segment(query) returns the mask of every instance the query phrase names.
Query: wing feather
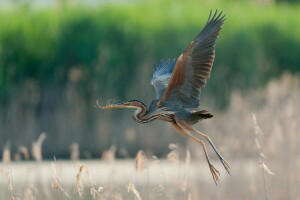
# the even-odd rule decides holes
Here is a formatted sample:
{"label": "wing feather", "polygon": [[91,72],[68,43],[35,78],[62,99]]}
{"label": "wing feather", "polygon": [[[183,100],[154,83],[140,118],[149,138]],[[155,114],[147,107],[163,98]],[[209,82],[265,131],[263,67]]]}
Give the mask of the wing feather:
{"label": "wing feather", "polygon": [[157,99],[160,99],[166,88],[168,84],[170,79],[171,79],[172,73],[174,69],[176,61],[176,59],[171,60],[169,59],[165,61],[163,61],[161,60],[159,64],[155,64],[154,66],[154,70],[152,80],[151,78],[151,83],[154,87],[156,92],[156,95]]}
{"label": "wing feather", "polygon": [[166,87],[162,95],[159,103],[171,102],[179,105],[186,108],[194,108],[199,106],[199,99],[201,88],[204,88],[206,84],[206,80],[210,78],[210,74],[214,60],[215,56],[215,42],[223,24],[225,19],[225,15],[222,15],[222,11],[219,14],[217,10],[212,16],[212,11],[211,11],[207,22],[203,29],[191,43],[183,53],[178,58],[174,69],[168,85]]}

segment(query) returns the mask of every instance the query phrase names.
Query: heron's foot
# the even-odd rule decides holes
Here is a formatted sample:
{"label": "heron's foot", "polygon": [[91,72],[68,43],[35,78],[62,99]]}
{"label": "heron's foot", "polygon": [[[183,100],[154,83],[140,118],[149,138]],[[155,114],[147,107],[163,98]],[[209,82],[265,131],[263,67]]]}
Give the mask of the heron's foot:
{"label": "heron's foot", "polygon": [[230,170],[229,171],[230,167],[228,163],[225,159],[221,157],[220,159],[224,167],[228,173],[230,175],[231,175]]}
{"label": "heron's foot", "polygon": [[209,167],[214,180],[214,181],[216,184],[217,185],[219,178],[220,174],[218,170],[210,163],[209,162]]}

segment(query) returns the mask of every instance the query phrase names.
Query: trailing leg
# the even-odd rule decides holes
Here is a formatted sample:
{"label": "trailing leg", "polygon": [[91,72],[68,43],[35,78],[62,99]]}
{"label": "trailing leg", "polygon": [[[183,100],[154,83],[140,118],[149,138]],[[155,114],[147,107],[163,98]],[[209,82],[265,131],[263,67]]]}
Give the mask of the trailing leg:
{"label": "trailing leg", "polygon": [[198,131],[184,121],[182,120],[177,119],[176,122],[181,124],[179,125],[184,128],[184,129],[195,133],[198,134],[206,139],[214,150],[224,167],[229,174],[230,174],[230,170],[229,172],[230,167],[228,163],[219,152],[209,137],[205,134],[199,131]]}
{"label": "trailing leg", "polygon": [[183,135],[184,135],[191,138],[201,144],[202,147],[205,154],[206,159],[210,169],[211,173],[216,184],[217,184],[220,174],[216,168],[213,165],[210,161],[210,159],[207,152],[206,147],[203,141],[194,136],[187,132],[184,128],[179,125],[181,124],[176,123],[172,123],[172,124],[176,131]]}
{"label": "trailing leg", "polygon": [[222,163],[227,172],[230,174],[230,167],[228,163],[219,152],[209,137],[210,136],[208,136],[205,134],[201,132],[194,129],[193,128],[193,132],[194,132],[200,135],[206,139],[212,147],[220,160]]}

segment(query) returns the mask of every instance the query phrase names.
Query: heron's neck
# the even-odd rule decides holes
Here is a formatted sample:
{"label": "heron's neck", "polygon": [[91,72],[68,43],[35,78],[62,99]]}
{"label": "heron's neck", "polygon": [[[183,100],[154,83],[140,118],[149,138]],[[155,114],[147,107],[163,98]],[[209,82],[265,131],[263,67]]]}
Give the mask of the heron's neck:
{"label": "heron's neck", "polygon": [[144,105],[138,105],[140,106],[136,106],[136,110],[133,115],[133,117],[137,122],[142,123],[150,122],[150,121],[154,120],[154,117],[150,115],[146,115],[147,111],[147,107]]}

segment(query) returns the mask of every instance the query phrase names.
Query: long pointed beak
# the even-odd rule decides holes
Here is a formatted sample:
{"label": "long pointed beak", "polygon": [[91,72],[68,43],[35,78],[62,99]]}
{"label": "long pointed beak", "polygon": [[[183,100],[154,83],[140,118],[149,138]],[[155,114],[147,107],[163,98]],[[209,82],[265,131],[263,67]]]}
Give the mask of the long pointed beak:
{"label": "long pointed beak", "polygon": [[115,104],[107,106],[100,107],[100,109],[104,109],[117,108],[127,108],[125,107],[127,106],[122,103],[117,103],[119,104]]}

